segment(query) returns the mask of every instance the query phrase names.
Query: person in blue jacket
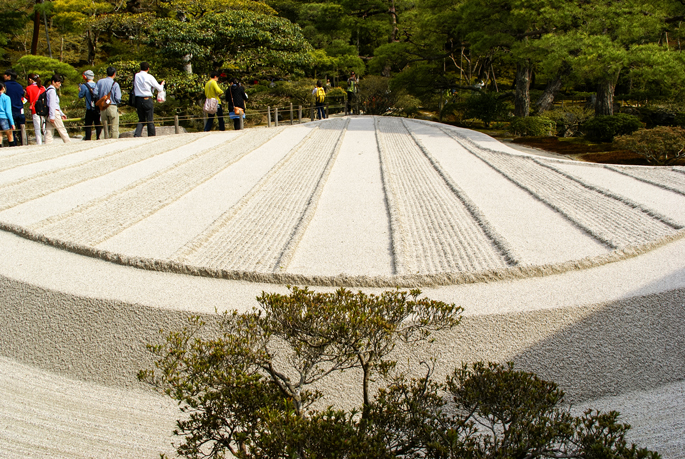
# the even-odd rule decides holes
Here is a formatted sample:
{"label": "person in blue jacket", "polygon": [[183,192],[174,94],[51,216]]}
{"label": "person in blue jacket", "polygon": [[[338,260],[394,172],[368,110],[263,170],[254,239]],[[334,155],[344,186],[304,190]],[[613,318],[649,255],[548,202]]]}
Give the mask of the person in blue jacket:
{"label": "person in blue jacket", "polygon": [[14,139],[12,145],[22,145],[23,143],[22,137],[20,134],[21,126],[25,125],[24,106],[25,89],[21,84],[16,81],[17,77],[17,73],[11,68],[5,71],[4,76],[6,91],[6,95],[11,99],[12,113],[16,126],[16,130],[13,135]]}
{"label": "person in blue jacket", "polygon": [[15,127],[12,111],[11,101],[9,97],[5,94],[6,90],[5,84],[0,83],[0,145],[2,142],[2,132],[4,132],[8,139],[9,146],[13,146],[13,135],[12,131]]}

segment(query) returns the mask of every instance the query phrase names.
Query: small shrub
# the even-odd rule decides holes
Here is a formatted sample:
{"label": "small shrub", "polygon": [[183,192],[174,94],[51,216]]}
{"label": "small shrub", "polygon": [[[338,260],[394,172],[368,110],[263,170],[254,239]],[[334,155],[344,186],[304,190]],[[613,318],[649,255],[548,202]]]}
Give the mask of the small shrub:
{"label": "small shrub", "polygon": [[504,100],[499,97],[498,94],[489,92],[480,92],[470,96],[465,103],[465,118],[473,118],[480,119],[485,125],[485,127],[489,127],[490,123],[504,116],[507,111],[507,106]]}
{"label": "small shrub", "polygon": [[403,114],[407,116],[411,117],[417,114],[421,105],[421,101],[417,98],[408,94],[404,94],[399,96],[396,104],[396,108]]}
{"label": "small shrub", "polygon": [[518,117],[513,119],[510,126],[512,131],[515,135],[526,136],[552,136],[556,129],[556,122],[545,116],[535,116],[531,117]]}
{"label": "small shrub", "polygon": [[359,85],[359,92],[357,95],[365,113],[371,115],[383,115],[394,107],[398,97],[399,93],[391,90],[389,84],[389,78],[371,75],[364,78]]}
{"label": "small shrub", "polygon": [[617,114],[615,115],[607,115],[597,116],[586,121],[582,126],[585,137],[594,142],[612,142],[615,136],[631,134],[641,128],[642,126],[638,118],[635,116],[624,114]]}
{"label": "small shrub", "polygon": [[659,165],[665,165],[673,163],[685,157],[685,129],[677,127],[660,126],[652,129],[641,129],[631,135],[627,135],[621,136],[616,139],[616,143],[619,148],[628,150],[637,154],[645,158],[650,164]]}
{"label": "small shrub", "polygon": [[557,136],[562,137],[572,137],[579,134],[581,125],[593,116],[593,111],[587,108],[576,106],[569,106],[561,109],[556,109],[545,113],[546,116],[556,123],[556,128]]}

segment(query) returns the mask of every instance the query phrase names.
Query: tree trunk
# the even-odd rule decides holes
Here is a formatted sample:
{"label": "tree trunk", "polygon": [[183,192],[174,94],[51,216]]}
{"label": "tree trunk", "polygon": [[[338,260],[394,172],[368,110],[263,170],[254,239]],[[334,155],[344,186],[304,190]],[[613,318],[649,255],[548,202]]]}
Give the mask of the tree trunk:
{"label": "tree trunk", "polygon": [[31,55],[37,55],[37,49],[39,37],[40,21],[40,15],[38,11],[34,12],[33,27],[33,32],[31,50]]}
{"label": "tree trunk", "polygon": [[595,105],[595,115],[613,115],[613,100],[615,87],[613,83],[608,81],[605,81],[598,84]]}
{"label": "tree trunk", "polygon": [[560,90],[563,81],[561,77],[557,77],[556,79],[549,82],[548,83],[543,93],[540,97],[535,104],[538,113],[542,113],[552,108],[554,100],[556,93]]}
{"label": "tree trunk", "polygon": [[526,61],[517,64],[516,82],[515,101],[515,106],[514,115],[518,117],[525,117],[529,116],[530,106],[530,96],[529,92],[531,75],[531,69],[529,63]]}
{"label": "tree trunk", "polygon": [[94,33],[89,29],[86,34],[86,39],[88,47],[88,61],[89,65],[93,66],[95,61],[96,55],[96,49],[98,38],[97,34]]}
{"label": "tree trunk", "polygon": [[398,36],[397,15],[395,3],[395,0],[391,0],[390,6],[388,11],[391,17],[392,26],[392,30],[390,40],[391,43],[398,42]]}

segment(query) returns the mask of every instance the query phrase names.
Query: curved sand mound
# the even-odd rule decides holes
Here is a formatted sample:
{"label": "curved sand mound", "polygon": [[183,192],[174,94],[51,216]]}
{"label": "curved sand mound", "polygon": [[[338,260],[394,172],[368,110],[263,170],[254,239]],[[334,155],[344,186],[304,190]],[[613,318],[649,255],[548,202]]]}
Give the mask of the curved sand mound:
{"label": "curved sand mound", "polygon": [[[485,360],[508,361],[559,383],[574,403],[605,397],[597,408],[626,411],[627,421],[637,426],[632,438],[670,458],[685,457],[679,438],[685,438],[681,404],[667,401],[680,391],[685,377],[685,224],[685,168],[601,166],[533,156],[517,152],[484,135],[433,123],[387,118],[353,117],[284,128],[0,149],[0,317],[0,420],[0,449],[6,457],[154,457],[170,450],[170,431],[177,413],[172,402],[150,393],[136,381],[135,372],[151,364],[145,345],[158,339],[158,330],[179,327],[188,312],[210,316],[223,310],[252,308],[261,290],[285,292],[285,284],[361,286],[369,293],[387,287],[417,285],[430,297],[465,307],[463,324],[422,349],[397,351],[399,363],[436,357],[436,378],[465,361]],[[322,383],[341,397],[331,403],[358,403],[353,372]],[[660,423],[643,421],[657,416],[669,408]]]}
{"label": "curved sand mound", "polygon": [[0,156],[0,223],[3,229],[74,251],[138,267],[215,277],[266,282],[323,285],[382,286],[445,285],[482,280],[535,276],[594,266],[638,254],[682,236],[685,223],[685,177],[684,168],[608,167],[523,155],[481,134],[431,123],[392,118],[355,118],[329,120],[297,127],[210,134],[191,134],[127,141],[59,146]]}

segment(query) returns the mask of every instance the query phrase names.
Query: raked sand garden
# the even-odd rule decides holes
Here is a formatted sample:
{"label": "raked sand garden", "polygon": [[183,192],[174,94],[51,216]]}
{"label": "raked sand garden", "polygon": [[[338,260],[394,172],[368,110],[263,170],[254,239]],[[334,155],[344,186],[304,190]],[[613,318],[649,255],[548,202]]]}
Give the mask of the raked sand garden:
{"label": "raked sand garden", "polygon": [[[0,149],[0,406],[0,457],[85,457],[152,458],[170,451],[176,407],[135,380],[135,372],[151,363],[144,345],[157,339],[157,329],[177,327],[188,313],[206,314],[251,308],[260,291],[285,291],[288,283],[326,290],[341,286],[373,292],[396,287],[420,287],[427,296],[464,306],[464,322],[452,332],[439,336],[430,348],[399,350],[401,361],[414,361],[429,355],[437,358],[436,374],[444,374],[465,360],[507,360],[559,383],[575,406],[619,410],[634,427],[633,439],[669,458],[685,457],[685,167],[606,166],[533,155],[515,150],[483,134],[430,122],[380,117],[346,117],[294,126]],[[327,382],[341,395],[339,403],[358,398],[343,378]]]}

